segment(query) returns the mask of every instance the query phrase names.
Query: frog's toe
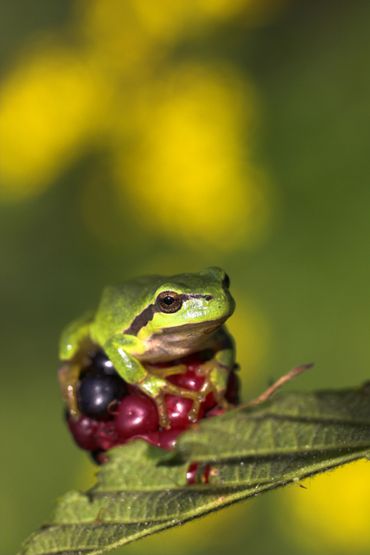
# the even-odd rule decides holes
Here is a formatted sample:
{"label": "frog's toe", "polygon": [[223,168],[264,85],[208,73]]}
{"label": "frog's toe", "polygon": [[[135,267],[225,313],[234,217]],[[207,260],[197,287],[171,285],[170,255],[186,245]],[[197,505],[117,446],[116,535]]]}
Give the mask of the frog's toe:
{"label": "frog's toe", "polygon": [[193,400],[193,405],[191,409],[188,414],[188,416],[189,420],[193,423],[196,423],[199,419],[200,408],[201,402],[199,398],[195,400]]}
{"label": "frog's toe", "polygon": [[187,371],[187,366],[184,364],[179,364],[174,366],[162,368],[158,368],[158,366],[155,366],[147,365],[147,367],[152,375],[165,379],[169,376],[171,376],[179,374],[185,374]]}
{"label": "frog's toe", "polygon": [[80,371],[80,367],[76,364],[66,363],[58,370],[58,379],[62,394],[64,400],[67,406],[69,413],[77,418],[79,412],[77,405],[76,389]]}
{"label": "frog's toe", "polygon": [[166,405],[163,395],[159,395],[153,399],[156,405],[157,410],[158,414],[159,422],[160,427],[164,429],[169,429],[170,427],[170,422]]}
{"label": "frog's toe", "polygon": [[167,429],[171,426],[165,396],[170,395],[178,397],[190,399],[192,402],[192,407],[188,413],[189,423],[194,423],[199,420],[200,406],[204,396],[199,392],[191,391],[187,389],[179,387],[171,383],[167,382],[159,395],[154,398],[157,408],[161,427]]}

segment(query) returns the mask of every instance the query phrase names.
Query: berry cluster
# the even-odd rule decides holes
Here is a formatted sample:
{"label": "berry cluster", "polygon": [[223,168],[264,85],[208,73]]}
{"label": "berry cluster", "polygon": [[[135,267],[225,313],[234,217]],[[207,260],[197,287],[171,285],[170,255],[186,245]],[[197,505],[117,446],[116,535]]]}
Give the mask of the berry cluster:
{"label": "berry cluster", "polygon": [[[171,449],[175,444],[178,435],[192,424],[189,418],[192,403],[191,399],[172,395],[165,395],[165,402],[170,425],[168,429],[161,429],[156,406],[152,399],[141,392],[137,387],[127,384],[117,373],[112,364],[103,352],[100,351],[93,356],[89,365],[81,371],[77,389],[77,403],[80,415],[77,419],[67,412],[67,423],[75,441],[79,447],[90,452],[96,462],[104,462],[104,452],[110,448],[136,438],[140,438],[165,449]],[[200,390],[204,383],[205,377],[198,371],[202,360],[199,355],[193,355],[181,361],[187,368],[186,372],[170,375],[167,379],[175,385],[195,392]],[[217,414],[221,412],[214,395],[210,392],[201,404],[198,419]],[[230,373],[225,399],[232,404],[238,404],[239,385],[237,376],[234,371]]]}

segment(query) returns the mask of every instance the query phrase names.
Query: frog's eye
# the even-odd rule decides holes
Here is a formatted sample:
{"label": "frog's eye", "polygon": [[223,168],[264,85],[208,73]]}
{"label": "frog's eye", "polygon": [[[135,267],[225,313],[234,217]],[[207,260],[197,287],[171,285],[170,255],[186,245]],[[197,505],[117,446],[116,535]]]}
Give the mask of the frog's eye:
{"label": "frog's eye", "polygon": [[156,303],[159,308],[161,312],[168,313],[172,313],[176,312],[181,308],[182,304],[182,296],[177,293],[173,291],[164,291],[157,296]]}
{"label": "frog's eye", "polygon": [[230,286],[230,279],[228,275],[228,274],[225,273],[224,276],[222,283],[222,286],[226,289],[228,289]]}

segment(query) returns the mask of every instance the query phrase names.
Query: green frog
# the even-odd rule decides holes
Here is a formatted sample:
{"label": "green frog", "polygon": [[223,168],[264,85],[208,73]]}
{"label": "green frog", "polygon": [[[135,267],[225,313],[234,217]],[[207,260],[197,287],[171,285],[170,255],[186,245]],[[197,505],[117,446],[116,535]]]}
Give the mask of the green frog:
{"label": "green frog", "polygon": [[[169,424],[163,397],[168,394],[190,398],[193,404],[188,418],[196,422],[200,405],[207,395],[212,392],[220,406],[227,406],[224,395],[229,374],[235,366],[235,351],[233,341],[223,324],[234,312],[235,303],[229,291],[230,281],[228,276],[221,268],[211,267],[197,273],[183,273],[171,276],[152,275],[133,279],[120,285],[106,287],[97,310],[86,314],[66,327],[62,335],[60,345],[60,358],[64,363],[59,372],[59,379],[70,413],[77,416],[76,389],[81,371],[88,364],[93,352],[103,350],[120,376],[128,383],[136,386],[156,403],[161,427],[168,428]],[[172,384],[166,377],[187,370],[183,359],[195,353],[204,353],[199,371],[206,377],[201,391],[191,391]]]}

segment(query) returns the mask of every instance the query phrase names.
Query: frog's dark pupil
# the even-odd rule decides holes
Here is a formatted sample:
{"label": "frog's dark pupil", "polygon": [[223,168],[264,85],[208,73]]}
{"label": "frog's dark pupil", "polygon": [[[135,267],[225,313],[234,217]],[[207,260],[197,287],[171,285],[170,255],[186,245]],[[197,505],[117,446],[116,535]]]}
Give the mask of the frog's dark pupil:
{"label": "frog's dark pupil", "polygon": [[173,304],[174,300],[175,300],[174,298],[170,296],[165,296],[167,297],[164,297],[163,301],[166,305],[170,305]]}

